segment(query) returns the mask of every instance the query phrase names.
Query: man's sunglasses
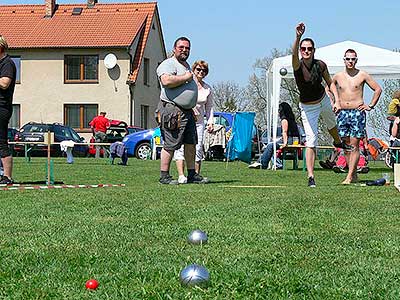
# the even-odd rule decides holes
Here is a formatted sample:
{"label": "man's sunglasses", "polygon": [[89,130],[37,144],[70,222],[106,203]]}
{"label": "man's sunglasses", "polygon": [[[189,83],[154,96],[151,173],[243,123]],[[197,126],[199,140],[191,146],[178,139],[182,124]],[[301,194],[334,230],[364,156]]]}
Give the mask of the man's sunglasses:
{"label": "man's sunglasses", "polygon": [[356,57],[352,58],[348,57],[343,58],[347,61],[355,61],[358,59]]}
{"label": "man's sunglasses", "polygon": [[300,50],[304,52],[306,51],[306,50],[310,52],[314,50],[314,48],[312,47],[300,47]]}
{"label": "man's sunglasses", "polygon": [[207,69],[199,68],[195,68],[196,71],[201,72],[201,71],[205,73],[209,72],[208,71]]}

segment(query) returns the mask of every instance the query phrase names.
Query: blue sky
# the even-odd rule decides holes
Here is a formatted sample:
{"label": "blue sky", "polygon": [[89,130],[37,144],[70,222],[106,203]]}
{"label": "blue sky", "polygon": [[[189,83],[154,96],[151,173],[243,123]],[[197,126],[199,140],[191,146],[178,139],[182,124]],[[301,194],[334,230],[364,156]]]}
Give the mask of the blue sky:
{"label": "blue sky", "polygon": [[[167,51],[172,48],[172,44],[176,37],[184,35],[189,37],[192,42],[191,62],[197,59],[204,59],[210,63],[210,73],[207,79],[209,83],[213,84],[219,81],[233,81],[241,85],[245,85],[253,71],[252,66],[256,59],[268,56],[273,48],[284,50],[290,46],[294,38],[294,28],[299,21],[303,21],[307,26],[305,35],[313,38],[319,47],[345,40],[352,40],[379,47],[390,49],[400,48],[400,41],[398,41],[398,13],[400,9],[400,0],[392,0],[375,1],[369,0],[349,0],[324,1],[310,0],[305,2],[297,1],[278,1],[256,0],[249,1],[223,0],[184,1],[168,0],[159,0],[158,4]],[[26,3],[43,4],[45,0],[1,0],[1,4],[21,4]],[[57,0],[57,3],[85,3],[85,0]],[[99,0],[99,3],[122,2],[136,2],[120,0]],[[302,7],[301,3],[307,3],[307,7]]]}

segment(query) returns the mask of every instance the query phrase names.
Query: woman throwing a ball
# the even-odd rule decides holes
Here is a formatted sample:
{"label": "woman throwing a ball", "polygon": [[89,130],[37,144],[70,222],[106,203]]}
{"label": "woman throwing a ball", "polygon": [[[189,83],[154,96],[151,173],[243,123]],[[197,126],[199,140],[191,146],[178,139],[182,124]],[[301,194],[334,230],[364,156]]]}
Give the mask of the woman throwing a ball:
{"label": "woman throwing a ball", "polygon": [[[326,64],[322,61],[314,58],[315,48],[315,44],[313,40],[309,38],[301,39],[305,31],[305,24],[299,23],[296,27],[296,36],[292,50],[292,65],[296,84],[300,93],[300,102],[299,106],[303,124],[306,135],[306,161],[308,176],[308,187],[316,187],[314,176],[314,166],[318,136],[318,122],[320,114],[326,123],[328,130],[334,141],[334,146],[338,148],[342,148],[347,151],[351,151],[352,147],[341,141],[337,129],[335,116],[333,112],[333,96],[329,89],[331,82],[331,78]],[[324,79],[325,87],[321,84]],[[299,49],[300,51],[301,59],[299,59]]]}

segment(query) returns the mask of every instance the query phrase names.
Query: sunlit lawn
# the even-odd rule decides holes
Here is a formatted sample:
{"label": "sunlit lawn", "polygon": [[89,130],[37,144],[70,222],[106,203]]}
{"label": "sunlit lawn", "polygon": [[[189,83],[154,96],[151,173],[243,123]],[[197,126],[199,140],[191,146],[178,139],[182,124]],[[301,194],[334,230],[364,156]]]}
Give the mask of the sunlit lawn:
{"label": "sunlit lawn", "polygon": [[[139,161],[131,158],[127,167],[108,164],[107,160],[77,159],[75,164],[67,165],[64,159],[55,159],[55,179],[70,184],[125,183],[127,187],[25,191],[0,191],[0,299],[17,299],[400,299],[400,194],[392,187],[340,186],[345,175],[323,170],[316,171],[317,188],[308,189],[306,175],[301,171],[286,170],[282,171],[249,170],[244,163],[205,162],[203,168],[204,174],[212,179],[212,184],[198,185],[162,186],[158,184],[159,161]],[[179,282],[179,271],[187,265],[194,262],[202,264],[209,270],[211,277],[210,286],[206,289],[182,287]],[[15,164],[14,178],[21,182],[45,180],[45,158],[36,158],[30,163],[19,157]],[[189,245],[185,240],[190,231],[197,228],[208,232],[209,243],[202,246]],[[359,176],[363,180],[380,178],[383,172],[391,171],[380,164],[370,163],[371,173]],[[85,280],[96,278],[100,285],[96,291],[85,290]]]}

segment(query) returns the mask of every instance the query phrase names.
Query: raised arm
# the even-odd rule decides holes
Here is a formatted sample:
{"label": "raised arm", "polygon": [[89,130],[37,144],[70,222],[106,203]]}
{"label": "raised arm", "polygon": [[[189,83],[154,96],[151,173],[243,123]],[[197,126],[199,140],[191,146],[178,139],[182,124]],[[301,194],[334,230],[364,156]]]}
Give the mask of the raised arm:
{"label": "raised arm", "polygon": [[304,23],[299,23],[296,27],[296,37],[292,47],[292,63],[293,71],[295,71],[299,69],[300,67],[299,52],[299,48],[300,40],[305,31],[305,27]]}

